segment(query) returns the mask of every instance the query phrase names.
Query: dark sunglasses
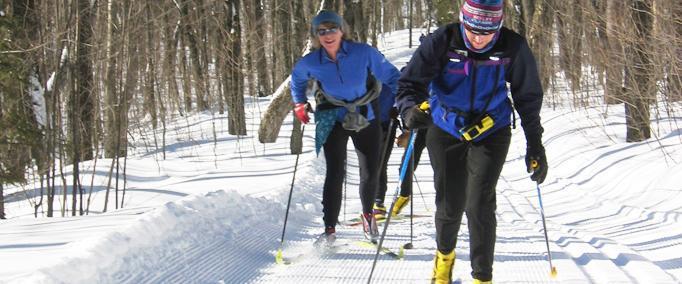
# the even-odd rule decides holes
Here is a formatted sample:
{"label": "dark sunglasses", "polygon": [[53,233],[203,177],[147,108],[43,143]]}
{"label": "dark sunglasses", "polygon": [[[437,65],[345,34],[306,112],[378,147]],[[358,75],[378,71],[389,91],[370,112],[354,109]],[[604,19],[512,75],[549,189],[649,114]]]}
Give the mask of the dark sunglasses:
{"label": "dark sunglasses", "polygon": [[334,34],[338,32],[339,30],[338,26],[333,28],[323,29],[319,29],[318,28],[317,33],[319,36],[323,36],[329,34]]}
{"label": "dark sunglasses", "polygon": [[470,32],[476,35],[485,36],[490,35],[495,33],[497,31],[488,31],[474,30],[469,28],[465,26],[465,29]]}

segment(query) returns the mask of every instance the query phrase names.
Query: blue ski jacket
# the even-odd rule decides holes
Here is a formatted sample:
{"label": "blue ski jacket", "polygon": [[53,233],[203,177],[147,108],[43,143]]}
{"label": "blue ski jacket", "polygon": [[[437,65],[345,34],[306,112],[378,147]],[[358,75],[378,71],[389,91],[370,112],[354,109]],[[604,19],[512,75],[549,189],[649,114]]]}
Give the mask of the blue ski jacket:
{"label": "blue ski jacket", "polygon": [[[442,27],[425,38],[414,54],[403,72],[398,84],[397,104],[402,115],[415,105],[427,100],[430,102],[431,114],[434,124],[454,136],[463,140],[460,130],[470,126],[486,114],[493,118],[495,125],[472,141],[479,141],[497,130],[510,125],[513,111],[512,104],[519,114],[528,145],[541,145],[542,128],[539,113],[542,105],[543,91],[539,78],[535,60],[525,39],[517,33],[503,27],[497,40],[491,49],[483,53],[476,53],[467,49],[463,39],[463,32],[459,23],[453,23]],[[508,96],[508,82],[511,90],[511,100]]]}
{"label": "blue ski jacket", "polygon": [[[318,80],[322,89],[326,94],[348,102],[354,101],[367,93],[366,84],[369,71],[378,80],[390,88],[391,92],[395,95],[397,88],[397,81],[400,76],[398,69],[392,64],[376,49],[366,44],[343,40],[335,62],[330,59],[324,48],[320,48],[306,55],[297,62],[292,71],[291,80],[291,93],[294,103],[303,103],[307,101],[306,90],[308,79]],[[344,107],[338,107],[337,121],[342,121],[347,111]],[[366,118],[370,121],[375,117],[374,110],[369,106]]]}

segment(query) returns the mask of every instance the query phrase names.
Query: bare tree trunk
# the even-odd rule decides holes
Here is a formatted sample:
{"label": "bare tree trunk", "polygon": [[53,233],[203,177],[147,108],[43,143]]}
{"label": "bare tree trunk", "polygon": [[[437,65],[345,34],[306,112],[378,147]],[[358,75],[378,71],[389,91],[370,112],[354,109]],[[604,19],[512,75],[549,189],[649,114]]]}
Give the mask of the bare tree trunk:
{"label": "bare tree trunk", "polygon": [[283,81],[287,74],[291,69],[289,57],[290,53],[290,42],[294,40],[287,40],[289,39],[293,39],[289,24],[289,17],[294,13],[289,9],[292,5],[292,1],[284,0],[273,0],[272,2],[275,8],[272,12],[273,23],[272,25],[273,45],[273,59],[274,67],[273,84]]}
{"label": "bare tree trunk", "polygon": [[252,28],[254,32],[251,36],[255,36],[253,48],[256,66],[255,65],[258,76],[258,83],[256,93],[259,97],[270,95],[272,91],[271,83],[272,79],[269,70],[271,70],[271,64],[268,64],[267,56],[267,51],[270,49],[271,41],[268,41],[266,36],[268,27],[264,18],[265,9],[261,4],[261,0],[254,0],[253,8],[255,15],[255,22],[251,22],[254,24]]}
{"label": "bare tree trunk", "polygon": [[581,24],[578,19],[582,18],[582,9],[575,9],[571,3],[561,0],[558,4],[559,10],[557,14],[557,29],[559,37],[560,61],[561,66],[570,84],[571,90],[574,95],[574,104],[581,104],[585,103],[576,97],[581,88],[580,84],[581,80],[581,66],[582,52],[581,45],[583,32]]}
{"label": "bare tree trunk", "polygon": [[529,21],[525,24],[528,27],[526,37],[533,52],[536,58],[542,85],[545,91],[549,88],[554,64],[552,60],[551,54],[553,42],[552,29],[544,28],[553,26],[556,12],[550,8],[554,6],[554,0],[537,1],[532,8],[523,7],[522,11],[526,14],[525,19]]}
{"label": "bare tree trunk", "polygon": [[595,84],[600,86],[606,91],[606,80],[605,76],[608,63],[608,42],[606,21],[607,7],[606,1],[589,1],[584,6],[585,10],[584,15],[585,19],[584,22],[589,26],[595,26],[595,29],[587,28],[585,30],[585,41],[595,43],[586,45],[586,50],[589,57],[589,65],[593,66],[597,76]]}
{"label": "bare tree trunk", "polygon": [[5,211],[4,206],[4,189],[3,184],[4,183],[0,182],[0,219],[6,219]]}
{"label": "bare tree trunk", "polygon": [[[95,95],[93,94],[94,86],[93,70],[91,56],[91,47],[93,43],[92,31],[94,15],[93,8],[90,4],[91,0],[78,0],[78,16],[79,20],[78,29],[78,47],[76,60],[78,84],[77,87],[79,118],[77,128],[80,131],[76,135],[80,136],[79,142],[76,147],[81,149],[77,153],[79,161],[84,160],[92,160],[94,151],[93,146],[94,137],[93,132],[95,128],[94,101]],[[78,191],[80,198],[80,215],[83,215],[83,190],[80,181],[80,177],[75,170],[74,174],[78,182]],[[75,203],[73,206],[75,216]]]}
{"label": "bare tree trunk", "polygon": [[242,31],[241,27],[240,6],[239,8],[240,1],[236,0],[228,4],[228,27],[231,27],[231,33],[230,38],[231,48],[227,57],[229,61],[227,63],[229,67],[228,73],[230,77],[229,81],[230,89],[228,104],[228,133],[232,135],[246,135],[246,129],[244,105],[244,88],[241,69],[241,53],[242,49],[241,36]]}
{"label": "bare tree trunk", "polygon": [[425,23],[425,17],[422,0],[413,0],[414,2],[414,7],[415,11],[413,20],[415,25],[420,28],[423,28]]}
{"label": "bare tree trunk", "polygon": [[211,57],[208,47],[209,39],[207,19],[211,16],[206,13],[206,0],[195,0],[196,4],[196,8],[193,14],[196,19],[192,22],[196,22],[199,27],[196,30],[198,41],[200,68],[202,81],[198,82],[204,90],[204,103],[205,105],[203,110],[208,110],[214,101],[211,95],[212,94],[211,89],[210,78],[209,61]]}
{"label": "bare tree trunk", "polygon": [[362,2],[350,1],[345,1],[344,4],[345,13],[344,15],[344,19],[350,26],[351,31],[347,31],[351,33],[351,38],[352,38],[360,42],[367,42],[367,34],[368,20],[363,10],[363,6]]}
{"label": "bare tree trunk", "polygon": [[[80,114],[80,107],[78,97],[78,91],[72,90],[71,100],[70,101],[71,125],[72,157],[71,155],[72,169],[72,216],[75,216],[76,211],[77,199],[76,194],[79,190],[80,186],[79,179],[80,174],[79,167],[81,159],[80,158],[81,154],[79,128]],[[73,82],[74,86],[78,84],[76,75],[71,78],[77,82]]]}
{"label": "bare tree trunk", "polygon": [[[62,122],[61,97],[61,89],[68,77],[68,66],[67,61],[69,60],[66,43],[57,55],[58,60],[55,68],[54,81],[55,83],[51,90],[46,91],[46,97],[50,98],[50,102],[48,105],[48,112],[51,118],[49,122],[48,137],[48,152],[50,156],[48,173],[52,173],[48,177],[48,204],[47,217],[54,217],[54,203],[57,192],[56,193],[57,184],[56,180],[57,176],[57,161],[56,156],[59,155],[59,168],[63,186],[61,187],[63,192],[66,193],[66,182],[63,175],[62,164],[65,158],[62,141],[62,132],[63,126]],[[62,37],[65,36],[66,33],[62,33]]]}
{"label": "bare tree trunk", "polygon": [[[181,4],[180,10],[182,17],[182,27],[184,35],[187,40],[187,46],[189,49],[193,75],[195,80],[197,107],[199,111],[203,111],[208,110],[207,91],[205,83],[205,79],[201,62],[199,48],[199,42],[198,42],[192,25],[191,24],[191,18],[189,12],[189,1],[182,1]],[[198,6],[202,6],[200,2]],[[189,89],[184,91],[189,92]]]}
{"label": "bare tree trunk", "polygon": [[158,120],[156,92],[155,86],[156,82],[156,62],[155,58],[156,54],[153,43],[158,41],[154,36],[155,23],[151,5],[151,1],[146,1],[144,4],[144,8],[146,15],[146,48],[145,50],[146,54],[146,71],[144,76],[145,80],[144,97],[144,109],[150,116],[153,129],[157,130]]}
{"label": "bare tree trunk", "polygon": [[626,4],[622,1],[606,1],[606,23],[607,29],[606,38],[607,46],[605,70],[606,76],[604,100],[607,104],[614,104],[623,102],[625,95],[623,91],[624,70],[625,62],[624,48],[622,44],[622,40],[625,28],[623,25],[623,20],[620,16],[626,9]]}
{"label": "bare tree trunk", "polygon": [[245,86],[247,95],[255,97],[259,96],[258,89],[259,80],[257,63],[258,57],[256,38],[252,33],[257,29],[256,26],[256,1],[251,0],[249,1],[243,1],[241,8],[242,17],[240,17],[242,33],[242,59],[244,63],[242,70],[247,73],[243,76],[246,80]]}
{"label": "bare tree trunk", "polygon": [[376,48],[378,45],[378,35],[380,32],[379,27],[380,29],[380,7],[378,7],[382,4],[378,2],[380,1],[371,1],[371,25],[370,23],[371,29],[371,33],[370,35],[372,43],[372,46]]}
{"label": "bare tree trunk", "polygon": [[630,46],[627,53],[630,64],[628,71],[628,77],[626,81],[626,88],[628,92],[625,103],[626,123],[627,127],[626,142],[637,142],[645,140],[651,137],[650,120],[650,104],[655,101],[655,84],[651,70],[653,70],[651,65],[652,61],[649,46],[653,20],[651,15],[653,4],[652,0],[634,0],[631,7],[632,18],[634,21],[634,31],[633,45]]}
{"label": "bare tree trunk", "polygon": [[178,29],[178,34],[180,41],[180,48],[176,51],[180,53],[182,78],[183,88],[182,93],[183,91],[184,112],[188,113],[192,111],[192,81],[190,69],[189,64],[187,57],[186,44],[185,46],[186,37],[183,33],[179,32],[183,29],[181,28]]}
{"label": "bare tree trunk", "polygon": [[293,109],[293,105],[291,97],[289,94],[289,85],[290,77],[283,82],[275,93],[275,95],[263,117],[262,117],[258,135],[260,143],[274,143],[279,133],[283,120],[289,112]]}
{"label": "bare tree trunk", "polygon": [[666,96],[669,101],[672,102],[682,101],[682,23],[680,23],[680,19],[682,19],[682,4],[678,1],[662,1],[670,6],[670,16],[666,17],[667,21],[665,21],[670,28],[670,32],[667,36],[671,41],[666,45],[668,50],[666,58],[673,59],[668,61],[667,79],[667,89]]}
{"label": "bare tree trunk", "polygon": [[116,151],[116,142],[119,138],[116,131],[118,122],[117,116],[119,106],[118,101],[119,92],[117,90],[117,82],[116,69],[119,57],[115,55],[118,50],[122,50],[118,44],[113,44],[118,32],[118,25],[114,24],[117,13],[118,5],[115,4],[116,0],[107,0],[107,15],[106,19],[107,23],[106,40],[105,46],[106,51],[104,67],[105,71],[104,91],[105,101],[105,115],[105,152],[104,154],[106,158],[112,158],[118,155]]}

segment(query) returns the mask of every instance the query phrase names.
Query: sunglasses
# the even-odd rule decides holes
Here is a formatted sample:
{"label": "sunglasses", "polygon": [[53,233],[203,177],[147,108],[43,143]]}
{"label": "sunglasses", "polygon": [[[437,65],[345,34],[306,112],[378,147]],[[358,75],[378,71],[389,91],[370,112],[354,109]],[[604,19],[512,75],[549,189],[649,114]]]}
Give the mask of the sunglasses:
{"label": "sunglasses", "polygon": [[323,29],[319,29],[317,30],[317,34],[320,36],[324,36],[328,34],[334,34],[338,32],[339,30],[338,26],[333,28]]}
{"label": "sunglasses", "polygon": [[476,35],[485,36],[487,36],[495,33],[496,31],[486,31],[476,30],[470,29],[470,28],[465,26],[465,28],[467,31]]}

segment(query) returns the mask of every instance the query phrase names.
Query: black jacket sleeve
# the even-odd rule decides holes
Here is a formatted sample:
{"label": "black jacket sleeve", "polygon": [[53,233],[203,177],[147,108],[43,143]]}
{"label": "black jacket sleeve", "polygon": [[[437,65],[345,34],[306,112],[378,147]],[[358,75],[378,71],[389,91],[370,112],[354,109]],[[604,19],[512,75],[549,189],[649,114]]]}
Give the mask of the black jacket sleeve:
{"label": "black jacket sleeve", "polygon": [[542,137],[543,129],[541,125],[540,112],[542,106],[543,96],[543,89],[539,77],[536,62],[526,40],[518,35],[513,35],[519,37],[517,41],[519,44],[517,51],[510,64],[509,72],[507,72],[507,80],[510,84],[512,97],[514,102],[514,106],[518,113],[521,119],[521,124],[525,134],[528,148],[532,148],[542,146]]}
{"label": "black jacket sleeve", "polygon": [[396,100],[399,111],[402,115],[410,108],[428,99],[428,86],[433,79],[440,73],[446,62],[444,59],[451,38],[452,30],[452,25],[448,25],[440,28],[430,35],[425,37],[402,72],[401,76],[398,82],[398,88]]}

